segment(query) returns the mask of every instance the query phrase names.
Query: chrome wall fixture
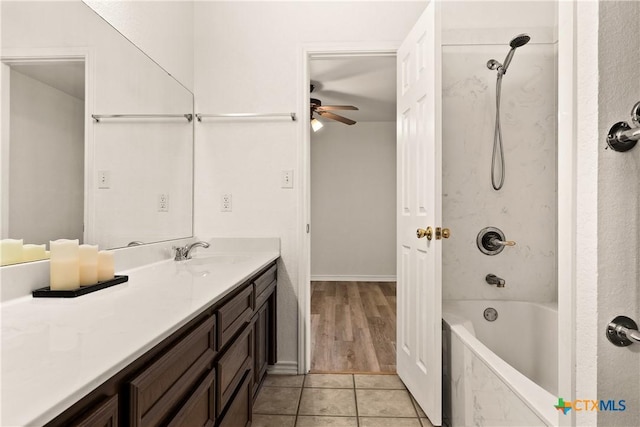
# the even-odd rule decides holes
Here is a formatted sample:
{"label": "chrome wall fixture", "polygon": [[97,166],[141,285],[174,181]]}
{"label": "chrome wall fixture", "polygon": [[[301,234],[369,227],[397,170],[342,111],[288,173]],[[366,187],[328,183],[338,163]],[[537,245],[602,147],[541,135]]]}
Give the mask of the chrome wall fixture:
{"label": "chrome wall fixture", "polygon": [[485,227],[478,233],[476,241],[478,249],[483,253],[487,255],[496,255],[503,251],[505,246],[516,246],[516,241],[507,241],[503,232],[499,229],[495,227]]}
{"label": "chrome wall fixture", "polygon": [[635,343],[640,343],[640,331],[638,331],[638,326],[635,321],[625,316],[617,316],[607,325],[606,334],[610,342],[616,346],[621,347],[625,347]]}
{"label": "chrome wall fixture", "polygon": [[104,119],[113,119],[111,118],[120,119],[120,118],[127,119],[150,119],[173,118],[181,118],[186,119],[190,123],[193,119],[193,114],[113,114],[107,115],[95,114],[90,115],[94,120],[97,123]]}
{"label": "chrome wall fixture", "polygon": [[640,138],[640,102],[637,102],[633,107],[631,111],[631,121],[634,127],[633,127],[626,122],[616,122],[610,129],[607,136],[607,143],[609,147],[615,151],[624,152],[632,149]]}
{"label": "chrome wall fixture", "polygon": [[201,114],[199,113],[195,114],[198,122],[202,122],[202,118],[257,118],[280,117],[289,117],[292,121],[296,121],[296,114],[293,112],[290,113],[237,113],[215,114]]}

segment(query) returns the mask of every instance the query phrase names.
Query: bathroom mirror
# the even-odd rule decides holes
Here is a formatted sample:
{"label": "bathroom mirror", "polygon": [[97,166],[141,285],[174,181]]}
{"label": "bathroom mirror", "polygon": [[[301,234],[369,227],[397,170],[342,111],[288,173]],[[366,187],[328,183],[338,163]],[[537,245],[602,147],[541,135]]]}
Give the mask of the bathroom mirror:
{"label": "bathroom mirror", "polygon": [[129,244],[148,243],[192,236],[193,176],[193,94],[80,0],[74,1],[1,1],[1,114],[2,118],[1,183],[1,238],[23,239],[25,243],[41,244],[60,238],[78,238],[82,243],[97,244],[103,249],[122,247]]}

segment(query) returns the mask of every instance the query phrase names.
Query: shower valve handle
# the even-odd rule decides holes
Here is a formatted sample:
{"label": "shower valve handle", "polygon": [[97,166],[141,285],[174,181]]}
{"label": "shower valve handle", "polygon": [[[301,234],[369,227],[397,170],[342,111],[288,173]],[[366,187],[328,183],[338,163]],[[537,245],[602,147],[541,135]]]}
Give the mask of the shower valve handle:
{"label": "shower valve handle", "polygon": [[505,241],[497,239],[492,239],[491,242],[492,245],[497,246],[515,246],[517,242],[513,241]]}

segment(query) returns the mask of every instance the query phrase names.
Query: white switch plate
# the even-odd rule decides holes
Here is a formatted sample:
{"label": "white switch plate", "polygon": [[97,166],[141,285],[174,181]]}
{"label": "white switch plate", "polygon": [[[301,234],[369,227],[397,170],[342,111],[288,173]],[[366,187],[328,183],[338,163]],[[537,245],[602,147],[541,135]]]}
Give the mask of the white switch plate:
{"label": "white switch plate", "polygon": [[110,187],[110,171],[106,170],[102,170],[98,171],[98,188],[101,189],[109,189]]}
{"label": "white switch plate", "polygon": [[169,210],[169,194],[167,193],[162,193],[158,195],[158,212],[168,212]]}
{"label": "white switch plate", "polygon": [[221,212],[231,212],[232,210],[232,194],[228,193],[226,194],[222,194],[221,199],[221,209],[220,207]]}
{"label": "white switch plate", "polygon": [[293,170],[283,170],[281,173],[281,188],[293,188]]}

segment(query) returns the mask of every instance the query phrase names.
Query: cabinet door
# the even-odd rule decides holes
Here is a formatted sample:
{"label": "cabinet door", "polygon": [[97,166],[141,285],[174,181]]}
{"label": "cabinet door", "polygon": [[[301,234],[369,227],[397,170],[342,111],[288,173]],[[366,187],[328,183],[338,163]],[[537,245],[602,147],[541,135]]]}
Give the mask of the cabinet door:
{"label": "cabinet door", "polygon": [[233,396],[232,402],[224,415],[218,427],[245,427],[251,424],[252,416],[252,382],[253,374],[251,370],[245,374],[245,376],[235,396]]}
{"label": "cabinet door", "polygon": [[72,424],[73,427],[118,427],[118,396],[115,395],[89,411],[82,419]]}
{"label": "cabinet door", "polygon": [[254,319],[254,391],[253,389],[254,395],[257,390],[263,377],[266,372],[268,364],[268,346],[269,304],[265,303],[258,310]]}
{"label": "cabinet door", "polygon": [[253,363],[252,355],[253,347],[253,329],[249,324],[220,357],[217,362],[217,377],[216,410],[218,416],[223,411],[238,387],[247,371],[252,371]]}
{"label": "cabinet door", "polygon": [[168,425],[168,427],[178,427],[182,426],[197,427],[212,427],[215,423],[215,370],[211,370],[200,383],[196,389]]}

